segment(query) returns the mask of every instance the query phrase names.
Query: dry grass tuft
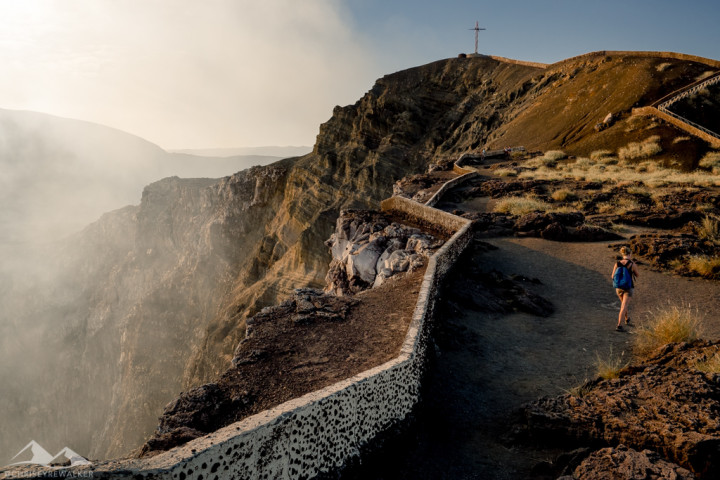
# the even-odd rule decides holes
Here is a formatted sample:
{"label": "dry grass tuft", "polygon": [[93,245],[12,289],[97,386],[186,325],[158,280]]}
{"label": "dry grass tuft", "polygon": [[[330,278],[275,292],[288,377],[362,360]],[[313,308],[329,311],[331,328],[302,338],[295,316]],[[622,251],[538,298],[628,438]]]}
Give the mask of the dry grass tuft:
{"label": "dry grass tuft", "polygon": [[550,210],[551,206],[547,203],[539,199],[527,196],[522,197],[508,197],[500,199],[495,205],[494,211],[498,213],[505,213],[513,215],[522,215],[536,211],[544,212]]}
{"label": "dry grass tuft", "polygon": [[586,396],[592,389],[590,385],[586,379],[583,383],[571,388],[568,390],[566,390],[566,393],[571,396],[582,398]]}
{"label": "dry grass tuft", "polygon": [[662,149],[659,144],[660,136],[654,135],[641,142],[631,142],[625,147],[620,148],[618,151],[618,157],[622,160],[632,160],[648,158],[658,154],[662,152]]}
{"label": "dry grass tuft", "polygon": [[649,323],[637,329],[637,333],[634,348],[637,354],[642,357],[648,357],[660,347],[670,343],[689,342],[699,338],[701,330],[701,321],[697,311],[688,306],[670,306],[658,309]]}
{"label": "dry grass tuft", "polygon": [[715,256],[697,255],[688,257],[688,268],[692,271],[703,277],[713,279],[720,278],[720,257]]}
{"label": "dry grass tuft", "polygon": [[674,138],[672,143],[675,144],[683,142],[690,141],[691,139],[691,137],[685,136],[680,136],[682,137],[678,137]]}
{"label": "dry grass tuft", "polygon": [[596,355],[596,360],[595,365],[597,369],[597,375],[606,380],[618,378],[620,371],[628,366],[629,362],[624,359],[624,352],[619,356],[614,355],[611,347],[609,355],[607,358],[601,358],[599,354]]}
{"label": "dry grass tuft", "polygon": [[577,199],[577,195],[569,189],[565,188],[560,189],[556,190],[551,194],[552,200],[560,202],[573,201]]}
{"label": "dry grass tuft", "polygon": [[667,68],[671,66],[671,64],[669,63],[662,63],[658,65],[657,64],[656,71],[658,72],[662,72],[666,70]]}
{"label": "dry grass tuft", "polygon": [[545,153],[543,157],[544,158],[548,160],[553,160],[555,161],[563,159],[567,157],[567,155],[565,152],[558,150],[552,150],[545,152]]}
{"label": "dry grass tuft", "polygon": [[713,356],[708,359],[701,361],[697,362],[696,367],[699,370],[706,373],[711,373],[715,374],[720,373],[720,354],[716,352]]}
{"label": "dry grass tuft", "polygon": [[716,151],[709,151],[699,162],[699,166],[710,170],[716,174],[720,173],[720,152]]}
{"label": "dry grass tuft", "polygon": [[591,160],[597,161],[601,161],[605,158],[614,156],[614,152],[610,150],[598,150],[591,152],[590,157]]}
{"label": "dry grass tuft", "polygon": [[519,174],[516,170],[509,168],[499,168],[494,171],[495,174],[499,176],[506,177],[515,177]]}
{"label": "dry grass tuft", "polygon": [[714,243],[720,243],[720,224],[717,219],[706,216],[700,223],[696,230],[699,238],[707,240]]}

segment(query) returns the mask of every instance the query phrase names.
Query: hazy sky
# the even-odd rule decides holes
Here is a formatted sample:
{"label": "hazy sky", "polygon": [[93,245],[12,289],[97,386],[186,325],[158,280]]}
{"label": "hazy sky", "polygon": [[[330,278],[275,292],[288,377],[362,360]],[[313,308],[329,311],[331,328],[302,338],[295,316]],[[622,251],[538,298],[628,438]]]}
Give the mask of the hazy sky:
{"label": "hazy sky", "polygon": [[319,124],[331,117],[333,106],[354,103],[383,74],[472,51],[475,19],[489,30],[480,32],[480,52],[532,61],[551,62],[593,50],[668,50],[720,59],[720,4],[714,1],[614,0],[591,2],[580,0],[466,0],[177,0],[0,0],[0,108],[32,110],[101,123],[136,134],[165,148],[189,148],[276,145],[313,145]]}

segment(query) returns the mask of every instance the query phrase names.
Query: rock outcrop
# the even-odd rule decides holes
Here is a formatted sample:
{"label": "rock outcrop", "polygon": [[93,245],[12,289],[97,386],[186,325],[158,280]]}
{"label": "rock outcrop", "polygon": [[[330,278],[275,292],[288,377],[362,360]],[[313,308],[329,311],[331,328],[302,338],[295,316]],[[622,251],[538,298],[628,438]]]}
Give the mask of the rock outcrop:
{"label": "rock outcrop", "polygon": [[376,212],[351,210],[342,212],[336,223],[336,230],[326,243],[332,252],[332,260],[326,278],[327,285],[325,290],[340,295],[353,294],[368,288],[377,287],[396,274],[408,271],[412,272],[424,266],[428,259],[443,242],[417,228],[409,227],[389,220],[384,215]]}
{"label": "rock outcrop", "polygon": [[590,241],[613,240],[622,238],[618,234],[608,231],[596,226],[585,223],[585,216],[580,212],[563,213],[543,212],[533,212],[520,216],[515,223],[514,228],[521,236],[535,236],[549,240],[562,241]]}
{"label": "rock outcrop", "polygon": [[571,476],[563,476],[557,480],[600,480],[658,479],[691,480],[697,478],[690,471],[677,465],[662,459],[657,453],[650,450],[637,451],[621,445],[615,448],[606,448],[594,452],[577,467]]}
{"label": "rock outcrop", "polygon": [[516,438],[546,445],[623,445],[639,451],[648,449],[657,452],[665,459],[686,468],[701,478],[717,478],[720,473],[720,419],[716,416],[720,405],[720,374],[702,371],[703,362],[710,360],[720,351],[719,343],[697,342],[667,345],[644,363],[624,368],[617,379],[592,381],[581,388],[582,396],[568,394],[558,397],[541,399],[526,406],[522,412],[522,418],[515,432]]}

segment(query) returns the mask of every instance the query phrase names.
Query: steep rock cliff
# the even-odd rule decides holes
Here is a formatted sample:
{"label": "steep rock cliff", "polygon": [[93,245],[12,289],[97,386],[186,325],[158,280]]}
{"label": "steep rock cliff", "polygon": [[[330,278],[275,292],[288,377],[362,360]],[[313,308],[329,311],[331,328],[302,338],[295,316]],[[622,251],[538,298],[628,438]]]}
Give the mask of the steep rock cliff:
{"label": "steep rock cliff", "polygon": [[[340,209],[376,207],[377,201],[390,195],[394,182],[407,175],[425,171],[430,163],[445,164],[464,152],[492,141],[524,143],[529,147],[587,145],[616,127],[595,134],[584,128],[606,104],[582,101],[567,103],[567,111],[558,110],[560,91],[593,93],[593,69],[603,72],[608,92],[614,92],[611,68],[636,70],[639,74],[614,77],[650,79],[650,93],[637,87],[616,108],[666,94],[688,74],[702,73],[703,66],[672,61],[667,84],[651,74],[660,60],[628,62],[600,57],[546,70],[483,58],[445,60],[382,77],[357,104],[335,108],[331,119],[322,125],[312,154],[248,170],[220,180],[165,179],[146,188],[140,205],[110,213],[57,250],[51,250],[40,265],[25,272],[24,280],[0,278],[2,347],[13,354],[0,370],[0,380],[12,390],[1,398],[0,421],[6,428],[1,451],[15,452],[31,438],[45,438],[95,458],[118,456],[138,447],[154,428],[164,405],[182,390],[211,381],[231,363],[233,349],[243,337],[245,318],[286,297],[294,288],[322,286],[330,259],[324,241],[330,236]],[[564,135],[576,118],[583,125],[578,134]],[[534,126],[544,116],[555,119],[549,125]],[[595,92],[590,98],[601,98],[605,93]]]}

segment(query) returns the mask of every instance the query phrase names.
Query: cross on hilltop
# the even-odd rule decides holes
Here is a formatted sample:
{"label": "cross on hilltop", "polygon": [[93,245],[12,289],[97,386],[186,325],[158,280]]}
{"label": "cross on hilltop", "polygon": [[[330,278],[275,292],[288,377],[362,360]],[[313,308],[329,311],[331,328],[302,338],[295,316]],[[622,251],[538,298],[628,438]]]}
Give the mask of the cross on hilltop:
{"label": "cross on hilltop", "polygon": [[468,29],[470,30],[474,30],[475,32],[475,49],[474,54],[478,56],[478,32],[481,30],[486,30],[486,28],[479,28],[479,24],[477,20],[474,28]]}

